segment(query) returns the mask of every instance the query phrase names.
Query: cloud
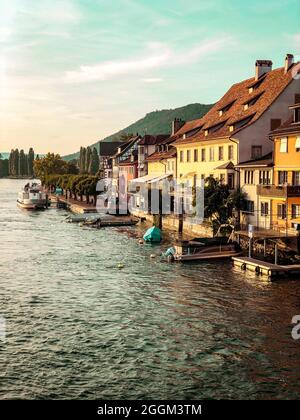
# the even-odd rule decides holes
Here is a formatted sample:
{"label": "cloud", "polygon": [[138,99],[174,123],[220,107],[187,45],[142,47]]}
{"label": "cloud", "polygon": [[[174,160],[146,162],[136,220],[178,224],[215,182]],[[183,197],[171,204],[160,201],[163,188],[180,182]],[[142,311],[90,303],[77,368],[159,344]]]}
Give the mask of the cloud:
{"label": "cloud", "polygon": [[188,49],[182,51],[171,49],[168,45],[161,43],[148,43],[148,50],[149,52],[145,55],[138,58],[129,58],[126,60],[118,60],[103,62],[92,66],[83,65],[77,70],[65,72],[65,81],[72,83],[81,83],[95,81],[102,81],[112,79],[116,77],[132,75],[137,74],[141,75],[143,72],[172,66],[185,65],[196,62],[213,53],[222,49],[232,43],[232,37],[223,37],[221,38],[205,41]]}
{"label": "cloud", "polygon": [[29,4],[23,3],[21,8],[20,8],[19,12],[29,18],[38,20],[39,23],[43,22],[47,23],[52,22],[57,24],[74,23],[78,23],[81,19],[81,15],[79,11],[75,6],[73,2],[69,0],[45,0],[42,2],[36,2]]}
{"label": "cloud", "polygon": [[158,83],[163,81],[163,79],[161,78],[144,78],[141,80],[145,83]]}

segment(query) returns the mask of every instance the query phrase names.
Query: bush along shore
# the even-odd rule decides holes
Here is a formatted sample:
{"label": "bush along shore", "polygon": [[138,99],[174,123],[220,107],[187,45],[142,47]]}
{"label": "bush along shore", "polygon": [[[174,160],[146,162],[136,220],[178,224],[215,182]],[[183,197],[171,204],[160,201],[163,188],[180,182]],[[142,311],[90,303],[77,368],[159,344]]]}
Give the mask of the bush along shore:
{"label": "bush along shore", "polygon": [[86,204],[93,204],[95,207],[97,203],[97,184],[99,180],[98,176],[93,176],[86,174],[79,175],[69,174],[65,174],[61,175],[57,174],[58,175],[46,175],[40,178],[42,183],[44,187],[48,189],[49,193],[55,193],[56,189],[59,188],[62,190],[62,193],[66,199],[72,199],[81,202],[85,200]]}

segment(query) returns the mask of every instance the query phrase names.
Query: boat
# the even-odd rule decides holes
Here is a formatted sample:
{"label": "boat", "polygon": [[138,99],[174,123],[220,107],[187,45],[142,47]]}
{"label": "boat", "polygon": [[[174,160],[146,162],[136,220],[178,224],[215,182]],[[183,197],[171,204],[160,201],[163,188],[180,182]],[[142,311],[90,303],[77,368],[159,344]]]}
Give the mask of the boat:
{"label": "boat", "polygon": [[205,261],[226,259],[230,259],[241,255],[241,251],[239,246],[236,242],[229,243],[227,237],[219,237],[217,238],[197,238],[187,241],[180,241],[167,251],[166,255],[169,261],[176,261],[180,262],[193,261]]}
{"label": "boat", "polygon": [[24,188],[18,195],[17,204],[20,208],[30,210],[35,210],[48,208],[49,204],[49,201],[47,193],[43,191],[42,186],[37,183],[33,183],[30,185],[29,183],[24,186]]}
{"label": "boat", "polygon": [[150,228],[149,228],[144,235],[143,238],[145,242],[158,243],[160,243],[162,239],[162,234],[160,229],[154,226]]}

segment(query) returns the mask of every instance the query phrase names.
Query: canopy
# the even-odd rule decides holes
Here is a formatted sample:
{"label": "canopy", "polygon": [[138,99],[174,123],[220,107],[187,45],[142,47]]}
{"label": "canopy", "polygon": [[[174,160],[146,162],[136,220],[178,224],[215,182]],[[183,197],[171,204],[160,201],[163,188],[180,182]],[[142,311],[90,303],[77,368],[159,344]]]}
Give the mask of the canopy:
{"label": "canopy", "polygon": [[173,173],[168,173],[163,175],[162,175],[153,179],[148,182],[148,183],[152,184],[153,183],[158,182],[171,176],[173,176]]}

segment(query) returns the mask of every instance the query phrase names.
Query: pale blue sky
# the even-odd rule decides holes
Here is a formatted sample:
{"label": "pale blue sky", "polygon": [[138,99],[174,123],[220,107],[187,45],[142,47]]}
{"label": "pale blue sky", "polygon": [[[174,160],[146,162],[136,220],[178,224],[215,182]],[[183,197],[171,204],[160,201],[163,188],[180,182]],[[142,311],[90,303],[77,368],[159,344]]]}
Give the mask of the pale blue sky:
{"label": "pale blue sky", "polygon": [[0,151],[9,150],[13,147],[26,148],[33,145],[38,152],[57,151],[63,153],[75,151],[82,145],[87,145],[130,124],[154,109],[172,108],[195,102],[212,103],[222,96],[231,84],[253,75],[255,59],[272,59],[275,67],[283,66],[285,53],[292,53],[300,57],[300,0],[249,1],[239,0],[213,0],[205,2],[196,0],[0,0]]}

